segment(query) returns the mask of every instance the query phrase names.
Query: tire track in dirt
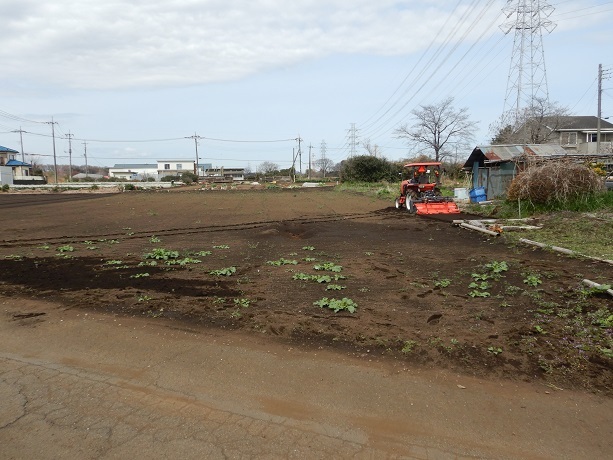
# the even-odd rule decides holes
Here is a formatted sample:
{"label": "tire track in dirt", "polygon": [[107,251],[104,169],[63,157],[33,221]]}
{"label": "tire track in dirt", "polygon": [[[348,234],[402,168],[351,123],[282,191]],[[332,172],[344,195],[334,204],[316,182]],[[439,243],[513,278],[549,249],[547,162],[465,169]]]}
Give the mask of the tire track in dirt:
{"label": "tire track in dirt", "polygon": [[[254,229],[276,224],[285,224],[289,223],[302,224],[320,223],[347,220],[365,219],[390,214],[388,208],[364,213],[357,213],[329,216],[275,220],[255,221],[244,223],[220,225],[215,225],[204,227],[189,227],[151,230],[147,231],[139,231],[127,236],[125,232],[118,232],[67,236],[55,236],[34,238],[6,240],[0,241],[0,248],[27,247],[38,245],[42,243],[57,244],[77,243],[86,239],[113,239],[132,240],[149,238],[154,234],[161,237],[231,231],[240,231]],[[412,218],[408,214],[401,217]],[[395,217],[399,215],[394,211]]]}

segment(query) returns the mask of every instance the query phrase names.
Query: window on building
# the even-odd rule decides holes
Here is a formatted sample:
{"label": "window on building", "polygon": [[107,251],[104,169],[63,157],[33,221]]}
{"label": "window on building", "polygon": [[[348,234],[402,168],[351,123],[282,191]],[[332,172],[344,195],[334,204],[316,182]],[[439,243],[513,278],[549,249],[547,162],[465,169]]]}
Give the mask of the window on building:
{"label": "window on building", "polygon": [[597,134],[595,133],[588,133],[587,136],[587,142],[597,142]]}
{"label": "window on building", "polygon": [[183,169],[183,165],[181,164],[177,164],[176,167],[177,170],[181,170]]}
{"label": "window on building", "polygon": [[166,170],[170,170],[170,164],[164,164],[164,169]]}
{"label": "window on building", "polygon": [[575,132],[564,132],[562,133],[561,134],[561,145],[576,145],[577,143],[577,133]]}

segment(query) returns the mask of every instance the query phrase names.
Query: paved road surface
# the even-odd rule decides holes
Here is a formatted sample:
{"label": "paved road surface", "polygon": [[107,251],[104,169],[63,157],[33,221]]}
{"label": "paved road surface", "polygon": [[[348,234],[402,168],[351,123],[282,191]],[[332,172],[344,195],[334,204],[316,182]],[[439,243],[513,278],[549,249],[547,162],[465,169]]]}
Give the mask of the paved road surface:
{"label": "paved road surface", "polygon": [[173,458],[197,459],[250,458],[355,458],[362,459],[395,458],[438,459],[463,458],[612,458],[613,402],[609,399],[534,384],[484,381],[450,373],[408,369],[397,363],[383,363],[320,350],[301,350],[236,333],[193,329],[179,323],[122,318],[114,316],[63,310],[56,304],[0,297],[0,459],[60,458],[64,459]]}

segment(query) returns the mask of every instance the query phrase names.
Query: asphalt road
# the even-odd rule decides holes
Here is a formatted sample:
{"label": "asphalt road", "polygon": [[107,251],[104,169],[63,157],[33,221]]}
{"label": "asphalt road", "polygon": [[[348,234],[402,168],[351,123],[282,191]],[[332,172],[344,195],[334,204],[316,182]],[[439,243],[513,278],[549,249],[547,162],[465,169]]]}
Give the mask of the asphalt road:
{"label": "asphalt road", "polygon": [[408,368],[397,362],[379,362],[368,354],[357,358],[325,350],[299,350],[265,338],[224,331],[196,330],[176,322],[123,318],[110,315],[63,310],[60,305],[21,298],[0,298],[0,458],[6,459],[223,458],[406,458],[429,459],[468,458],[611,458],[610,441],[613,437],[613,401],[593,395],[520,382],[486,381],[442,371],[437,372]]}

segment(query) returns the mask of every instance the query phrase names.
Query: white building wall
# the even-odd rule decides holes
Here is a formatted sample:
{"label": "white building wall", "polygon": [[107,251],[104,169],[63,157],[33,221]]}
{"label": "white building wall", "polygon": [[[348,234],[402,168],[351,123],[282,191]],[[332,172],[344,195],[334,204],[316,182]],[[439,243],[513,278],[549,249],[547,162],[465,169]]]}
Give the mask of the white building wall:
{"label": "white building wall", "polygon": [[11,167],[4,166],[0,166],[0,184],[5,185],[3,184],[13,185],[13,172]]}

